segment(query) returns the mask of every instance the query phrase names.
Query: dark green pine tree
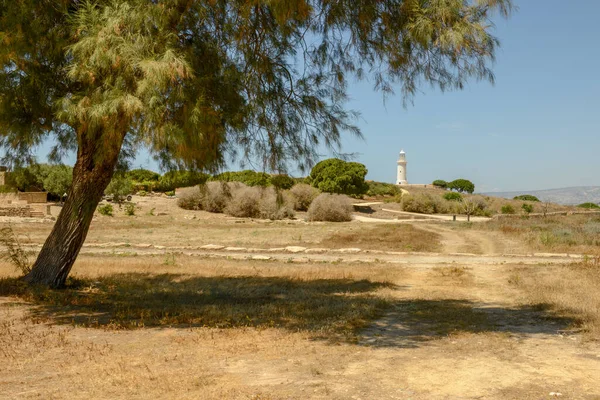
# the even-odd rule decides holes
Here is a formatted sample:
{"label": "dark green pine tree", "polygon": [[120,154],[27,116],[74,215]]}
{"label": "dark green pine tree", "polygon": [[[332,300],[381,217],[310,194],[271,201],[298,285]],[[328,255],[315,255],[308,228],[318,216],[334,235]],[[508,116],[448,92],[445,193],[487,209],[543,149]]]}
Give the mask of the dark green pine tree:
{"label": "dark green pine tree", "polygon": [[470,78],[494,80],[490,67],[498,42],[491,34],[493,12],[507,16],[511,10],[511,0],[101,0],[0,0],[0,143],[7,158],[20,164],[30,161],[34,147],[51,136],[57,144],[50,156],[58,160],[66,151],[76,151],[77,156],[67,200],[26,281],[56,287],[63,286],[86,236],[95,209],[118,164],[142,146],[147,147],[166,168],[213,169],[223,164],[226,154],[243,152],[237,156],[263,160],[267,169],[281,170],[291,161],[305,167],[313,162],[317,145],[338,146],[341,133],[361,134],[353,124],[355,113],[345,109],[347,79],[372,77],[375,89],[388,94],[398,88],[408,101],[420,84],[433,84],[443,90],[460,89]]}

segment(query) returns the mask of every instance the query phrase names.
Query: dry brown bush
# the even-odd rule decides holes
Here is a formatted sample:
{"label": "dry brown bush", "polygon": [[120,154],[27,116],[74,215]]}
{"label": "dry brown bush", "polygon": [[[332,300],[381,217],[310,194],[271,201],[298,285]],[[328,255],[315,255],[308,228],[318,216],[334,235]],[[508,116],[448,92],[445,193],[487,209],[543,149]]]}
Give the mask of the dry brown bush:
{"label": "dry brown bush", "polygon": [[311,221],[323,221],[338,222],[351,221],[353,209],[352,201],[347,196],[334,194],[324,193],[320,195],[313,201],[308,210],[308,219]]}
{"label": "dry brown bush", "polygon": [[202,204],[204,210],[209,212],[218,213],[223,213],[232,197],[232,190],[235,190],[240,187],[246,185],[214,181],[216,182],[207,182],[203,187],[204,194]]}
{"label": "dry brown bush", "polygon": [[289,192],[294,201],[293,206],[296,211],[307,211],[314,199],[319,195],[319,191],[315,188],[310,185],[301,183],[302,184],[297,184],[292,187]]}
{"label": "dry brown bush", "polygon": [[225,209],[225,213],[235,217],[248,218],[258,218],[260,215],[260,207],[259,209],[260,196],[259,189],[252,187],[243,187],[233,191],[232,196]]}
{"label": "dry brown bush", "polygon": [[293,205],[294,201],[288,193],[277,191],[274,188],[271,187],[262,189],[261,197],[259,203],[260,217],[264,219],[278,220],[292,218],[295,216]]}
{"label": "dry brown bush", "polygon": [[178,207],[188,210],[201,210],[204,194],[198,185],[194,187],[182,189],[181,193],[178,196],[177,203]]}

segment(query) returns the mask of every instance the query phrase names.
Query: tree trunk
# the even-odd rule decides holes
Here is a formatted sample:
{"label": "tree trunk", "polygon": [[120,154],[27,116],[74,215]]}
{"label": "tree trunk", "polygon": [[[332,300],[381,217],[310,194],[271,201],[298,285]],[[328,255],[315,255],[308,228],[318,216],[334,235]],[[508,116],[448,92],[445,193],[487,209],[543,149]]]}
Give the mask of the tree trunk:
{"label": "tree trunk", "polygon": [[87,235],[93,215],[100,200],[113,175],[122,141],[116,140],[108,145],[94,143],[91,139],[79,144],[77,160],[73,170],[73,183],[67,194],[67,198],[54,226],[30,272],[22,279],[31,284],[40,284],[56,288],[63,287],[83,244]]}

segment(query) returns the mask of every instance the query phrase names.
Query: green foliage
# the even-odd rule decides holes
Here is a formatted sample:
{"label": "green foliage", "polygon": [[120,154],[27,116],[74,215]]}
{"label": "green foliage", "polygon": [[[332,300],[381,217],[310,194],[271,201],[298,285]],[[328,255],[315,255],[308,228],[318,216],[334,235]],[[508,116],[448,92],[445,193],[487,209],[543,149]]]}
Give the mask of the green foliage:
{"label": "green foliage", "polygon": [[106,205],[99,205],[97,209],[100,214],[106,216],[113,216],[113,210],[114,212],[112,205],[108,204],[104,204]]}
{"label": "green foliage", "polygon": [[139,190],[136,194],[139,196],[143,197],[147,196],[148,193],[146,191],[142,190],[140,192]]}
{"label": "green foliage", "polygon": [[152,181],[156,182],[160,180],[161,175],[153,171],[148,170],[140,168],[139,169],[135,169],[127,171],[126,175],[131,181],[136,182]]}
{"label": "green foliage", "polygon": [[589,209],[600,209],[600,205],[591,202],[588,202],[580,204],[576,207],[582,208]]}
{"label": "green foliage", "polygon": [[131,194],[133,189],[132,184],[129,178],[124,174],[120,173],[116,173],[107,187],[105,191],[106,194],[112,196],[114,201],[119,203],[123,201],[127,196]]}
{"label": "green foliage", "polygon": [[0,185],[0,194],[4,194],[15,193],[17,192],[17,189],[15,187],[8,185]]}
{"label": "green foliage", "polygon": [[444,199],[450,201],[461,201],[463,198],[461,194],[456,192],[447,192],[449,193],[445,193],[443,196]]}
{"label": "green foliage", "polygon": [[515,214],[515,210],[513,206],[509,204],[507,204],[501,207],[501,213],[504,214]]}
{"label": "green foliage", "polygon": [[358,196],[366,193],[369,188],[364,179],[368,171],[364,165],[356,162],[348,162],[334,158],[318,162],[310,172],[311,185],[323,192]]}
{"label": "green foliage", "polygon": [[288,190],[292,188],[296,182],[295,181],[295,180],[287,175],[283,174],[279,174],[277,175],[272,175],[270,178],[271,185],[278,189],[284,190]]}
{"label": "green foliage", "polygon": [[440,188],[444,189],[448,188],[448,182],[447,182],[444,180],[437,180],[433,181],[432,185],[437,187]]}
{"label": "green foliage", "polygon": [[463,193],[468,193],[472,194],[474,192],[475,188],[474,184],[470,181],[465,179],[458,179],[448,183],[448,189]]}
{"label": "green foliage", "polygon": [[527,194],[523,195],[521,195],[514,197],[514,200],[518,200],[536,202],[540,202],[540,200],[535,196]]}
{"label": "green foliage", "polygon": [[165,196],[166,195],[170,197],[172,197],[176,195],[175,191],[167,191],[169,192],[165,192]]}
{"label": "green foliage", "polygon": [[68,190],[70,188],[72,183],[73,171],[72,167],[67,166],[63,165],[57,165],[55,166],[51,166],[46,176],[44,177],[43,182],[44,189],[49,193],[53,195],[58,197],[62,197]]}
{"label": "green foliage", "polygon": [[178,188],[190,187],[205,183],[209,179],[209,175],[200,172],[186,171],[171,171],[164,174],[159,180],[158,184],[154,186],[153,190],[159,192],[171,192]]}
{"label": "green foliage", "polygon": [[134,203],[130,203],[125,205],[125,214],[128,216],[134,216],[136,207]]}
{"label": "green foliage", "polygon": [[211,181],[234,182],[240,182],[248,186],[260,186],[265,187],[271,184],[271,176],[266,173],[258,172],[251,170],[244,170],[242,171],[225,172],[214,176],[210,179]]}
{"label": "green foliage", "polygon": [[366,193],[369,196],[396,196],[401,193],[400,189],[396,185],[387,183],[371,181],[367,181],[368,189]]}
{"label": "green foliage", "polygon": [[534,210],[534,209],[533,205],[527,203],[523,203],[521,208],[522,208],[525,213],[528,214],[532,213]]}
{"label": "green foliage", "polygon": [[67,192],[71,185],[72,181],[73,171],[72,167],[63,165],[33,164],[27,167],[21,167],[12,172],[8,175],[10,185],[17,188],[21,191],[46,191],[55,197],[60,197]]}

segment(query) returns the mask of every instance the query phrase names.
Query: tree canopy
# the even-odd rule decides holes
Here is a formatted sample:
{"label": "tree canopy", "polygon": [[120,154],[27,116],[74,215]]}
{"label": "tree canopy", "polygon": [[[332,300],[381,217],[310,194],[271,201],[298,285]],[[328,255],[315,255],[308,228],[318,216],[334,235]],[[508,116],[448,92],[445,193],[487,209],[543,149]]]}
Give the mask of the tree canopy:
{"label": "tree canopy", "polygon": [[365,177],[368,172],[365,165],[355,162],[348,162],[338,159],[332,158],[320,162],[315,165],[311,171],[310,175],[311,185],[323,192],[351,195],[360,195],[364,194],[369,190],[369,186],[365,181]]}
{"label": "tree canopy", "polygon": [[117,166],[127,163],[140,147],[146,147],[166,169],[181,167],[212,171],[221,168],[229,156],[262,162],[264,170],[285,170],[290,161],[302,169],[315,162],[320,146],[338,148],[342,131],[361,136],[354,122],[357,113],[346,109],[348,79],[371,77],[375,89],[389,95],[398,89],[407,102],[422,84],[430,84],[443,90],[461,89],[470,78],[494,81],[491,67],[498,41],[491,33],[494,12],[507,16],[512,9],[512,0],[453,0],[433,1],[409,0],[165,0],[0,0],[0,145],[5,151],[5,160],[17,164],[32,160],[37,145],[50,138],[55,144],[50,158],[57,160],[68,151],[77,151],[73,182],[64,207],[27,280],[57,286],[63,284],[87,233],[93,213]]}

